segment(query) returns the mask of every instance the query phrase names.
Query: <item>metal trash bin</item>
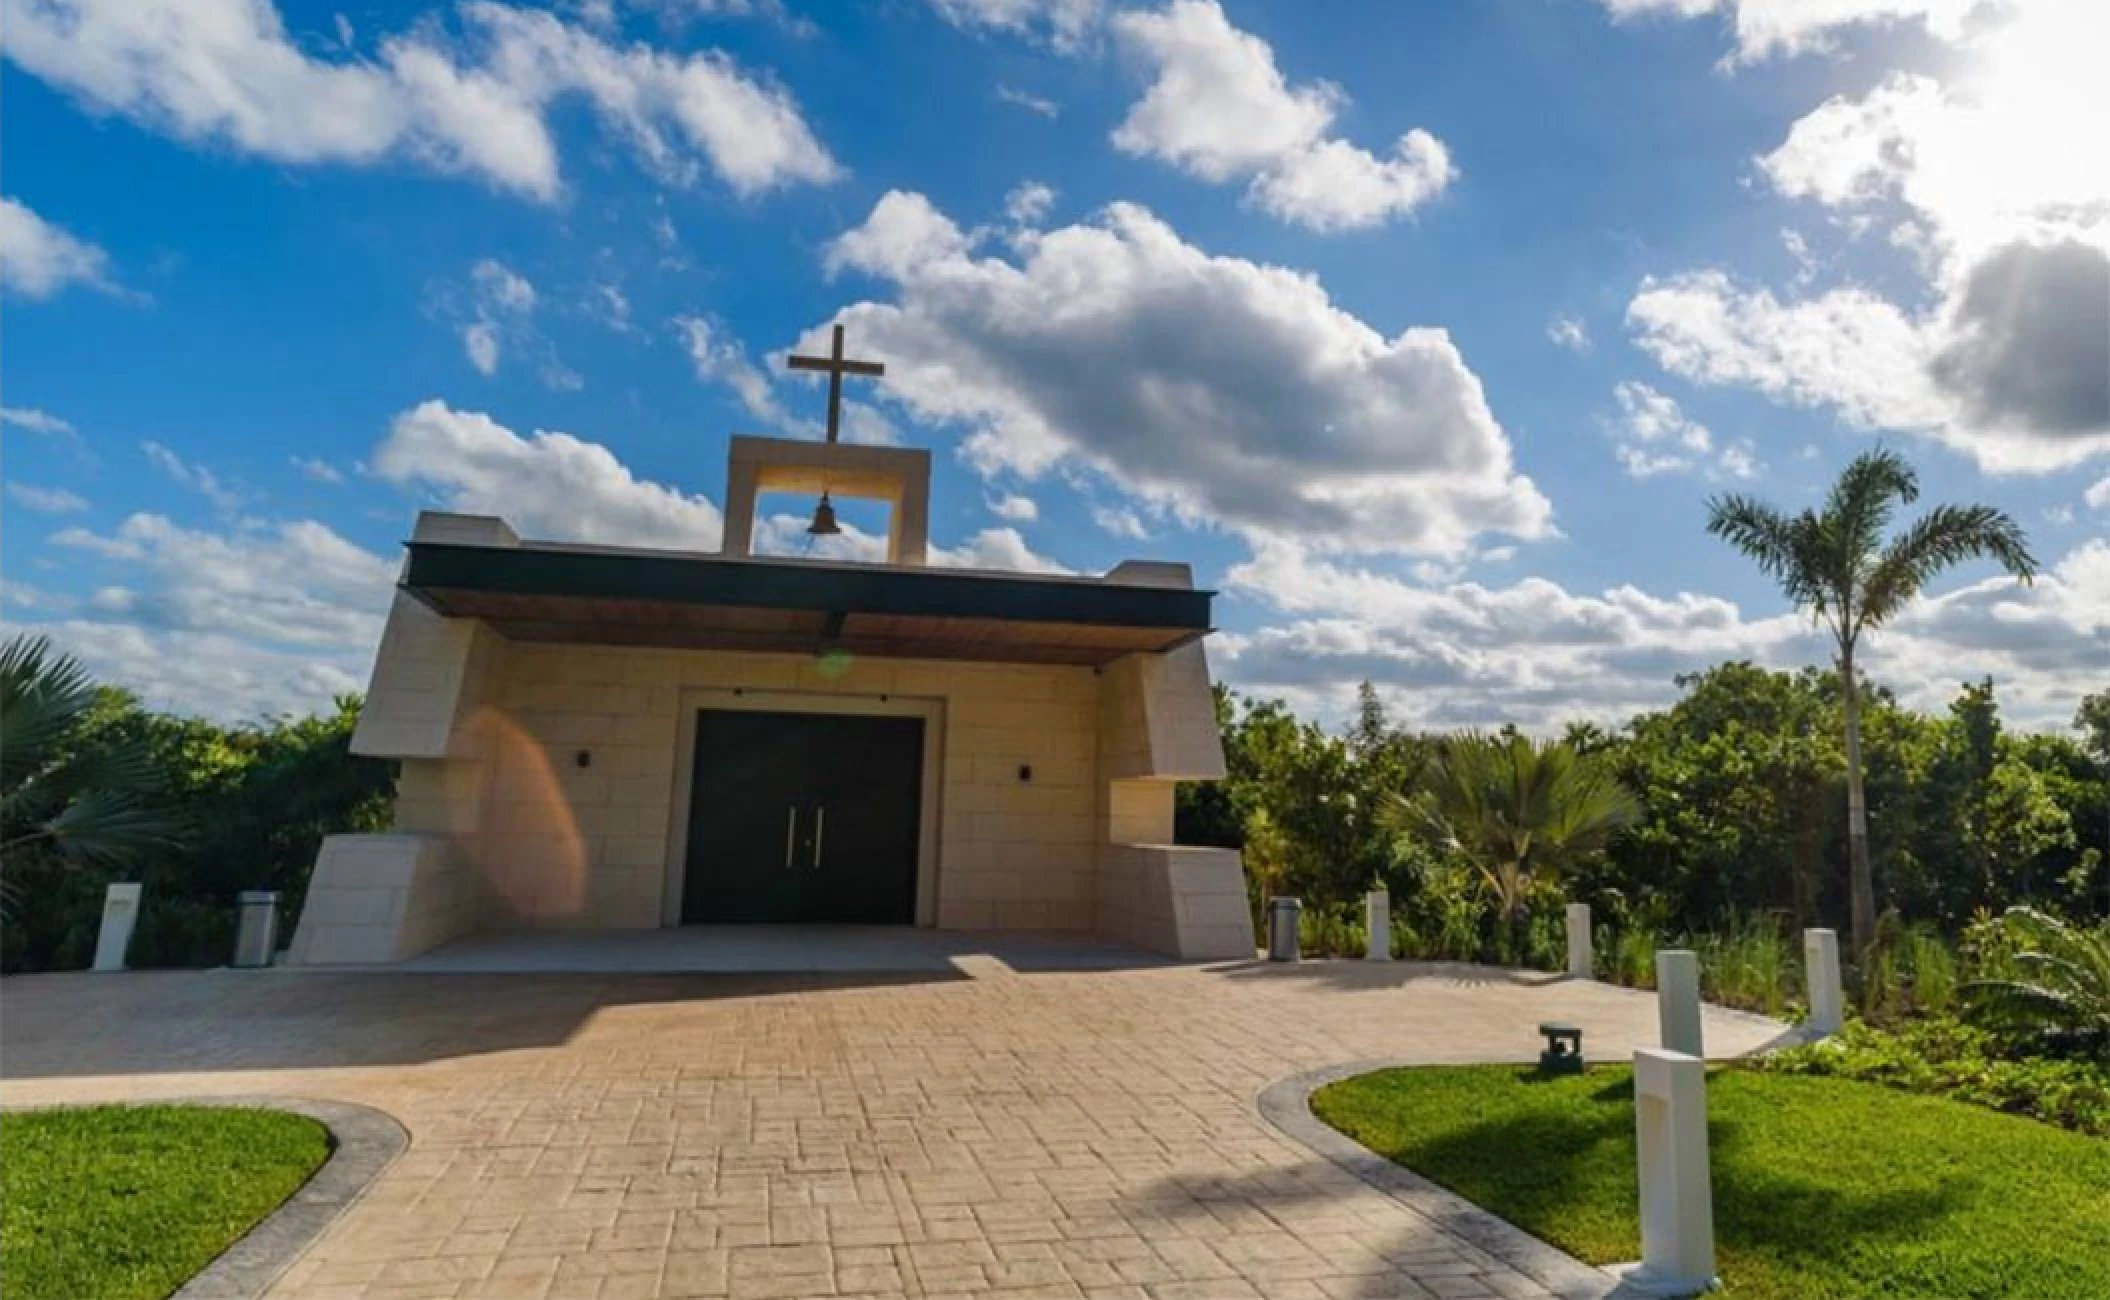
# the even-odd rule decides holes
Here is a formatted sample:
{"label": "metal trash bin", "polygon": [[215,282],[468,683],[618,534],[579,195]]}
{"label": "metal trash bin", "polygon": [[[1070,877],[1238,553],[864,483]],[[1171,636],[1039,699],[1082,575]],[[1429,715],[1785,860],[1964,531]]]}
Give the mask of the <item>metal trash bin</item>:
{"label": "metal trash bin", "polygon": [[1268,960],[1279,962],[1295,962],[1301,960],[1300,935],[1301,901],[1295,897],[1277,896],[1269,901]]}
{"label": "metal trash bin", "polygon": [[260,968],[272,965],[277,948],[278,908],[279,894],[275,891],[243,891],[238,896],[238,928],[232,965],[239,968]]}

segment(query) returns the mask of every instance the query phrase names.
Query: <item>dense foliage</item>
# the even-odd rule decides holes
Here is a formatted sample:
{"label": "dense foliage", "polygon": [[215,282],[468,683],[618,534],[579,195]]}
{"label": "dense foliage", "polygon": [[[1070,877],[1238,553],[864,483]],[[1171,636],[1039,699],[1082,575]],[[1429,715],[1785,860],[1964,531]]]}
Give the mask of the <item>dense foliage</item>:
{"label": "dense foliage", "polygon": [[221,965],[231,953],[235,894],[251,888],[281,891],[282,929],[296,918],[321,838],[333,832],[382,829],[393,775],[389,763],[351,756],[348,743],[358,710],[357,697],[342,697],[328,714],[231,726],[148,711],[125,692],[104,688],[51,742],[54,763],[108,770],[113,755],[124,755],[137,797],[180,817],[175,840],[123,859],[70,855],[48,840],[10,846],[1,865],[11,901],[0,919],[0,971],[13,972],[84,967],[92,957],[105,885],[114,880],[144,881],[142,908],[129,955],[133,966]]}
{"label": "dense foliage", "polygon": [[[1734,661],[1679,680],[1681,699],[1615,730],[1573,726],[1566,742],[1612,769],[1638,802],[1638,815],[1601,848],[1534,877],[1526,960],[1557,958],[1561,901],[1591,902],[1600,926],[1600,960],[1631,964],[1671,937],[1771,933],[1775,949],[1753,939],[1737,959],[1800,964],[1790,938],[1809,924],[1846,928],[1848,851],[1840,685],[1828,671],[1777,672]],[[1881,687],[1864,683],[1861,694],[1873,882],[1888,933],[1958,936],[1976,915],[2025,902],[2081,921],[2109,910],[2110,725],[2088,726],[2110,694],[2089,697],[2080,718],[2081,736],[2012,733],[2002,723],[1991,683],[1965,684],[1944,714],[1909,710]],[[1218,693],[1229,778],[1181,791],[1182,840],[1243,847],[1256,899],[1280,892],[1304,898],[1316,932],[1355,918],[1363,890],[1380,881],[1392,891],[1404,954],[1492,958],[1498,945],[1497,905],[1435,827],[1383,815],[1393,796],[1422,789],[1444,738],[1392,726],[1375,692],[1365,687],[1356,718],[1340,736],[1293,716],[1283,704]]]}

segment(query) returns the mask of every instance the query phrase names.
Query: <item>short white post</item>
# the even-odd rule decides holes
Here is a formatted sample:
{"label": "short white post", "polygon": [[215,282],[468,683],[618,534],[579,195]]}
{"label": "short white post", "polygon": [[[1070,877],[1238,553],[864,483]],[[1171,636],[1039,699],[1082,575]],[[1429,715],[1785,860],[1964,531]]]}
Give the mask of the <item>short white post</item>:
{"label": "short white post", "polygon": [[124,970],[126,954],[137,919],[142,892],[140,882],[108,884],[92,970],[100,972]]}
{"label": "short white post", "polygon": [[1648,1295],[1683,1296],[1711,1288],[1715,1281],[1715,1252],[1707,1128],[1705,1062],[1694,1055],[1638,1048],[1633,1056],[1642,1261],[1625,1273],[1626,1289]]}
{"label": "short white post", "polygon": [[1691,950],[1660,950],[1655,955],[1655,974],[1658,992],[1661,1047],[1666,1051],[1704,1058],[1697,955]]}
{"label": "short white post", "polygon": [[1808,1029],[1819,1035],[1833,1035],[1842,1031],[1844,998],[1837,934],[1832,929],[1811,928],[1804,931],[1804,944],[1809,1005]]}
{"label": "short white post", "polygon": [[1591,979],[1594,973],[1590,905],[1582,903],[1568,903],[1566,909],[1567,972],[1570,977],[1580,979]]}
{"label": "short white post", "polygon": [[1366,961],[1387,961],[1391,959],[1389,900],[1388,889],[1377,889],[1366,892]]}

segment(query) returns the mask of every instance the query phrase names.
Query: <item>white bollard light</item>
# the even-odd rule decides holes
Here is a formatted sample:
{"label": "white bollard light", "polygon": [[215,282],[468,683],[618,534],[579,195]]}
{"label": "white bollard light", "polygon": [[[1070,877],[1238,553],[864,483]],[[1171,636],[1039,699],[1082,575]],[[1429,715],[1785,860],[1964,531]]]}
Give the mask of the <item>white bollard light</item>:
{"label": "white bollard light", "polygon": [[1660,950],[1655,955],[1655,974],[1658,992],[1660,1040],[1663,1050],[1704,1058],[1697,955],[1689,950]]}
{"label": "white bollard light", "polygon": [[1591,929],[1591,908],[1587,903],[1568,903],[1566,907],[1567,973],[1571,978],[1590,979],[1594,975],[1593,945]]}
{"label": "white bollard light", "polygon": [[1705,1062],[1694,1055],[1638,1048],[1634,1055],[1634,1067],[1642,1261],[1624,1270],[1622,1294],[1686,1296],[1715,1286],[1715,1252],[1707,1128]]}
{"label": "white bollard light", "polygon": [[1844,996],[1837,935],[1832,929],[1805,929],[1804,942],[1809,1007],[1808,1028],[1818,1035],[1838,1034],[1843,1027]]}
{"label": "white bollard light", "polygon": [[1388,891],[1383,888],[1366,892],[1366,961],[1387,961],[1391,959],[1390,944],[1391,934]]}
{"label": "white bollard light", "polygon": [[137,919],[142,893],[142,884],[132,883],[111,883],[107,888],[92,970],[100,972],[124,970],[126,954]]}

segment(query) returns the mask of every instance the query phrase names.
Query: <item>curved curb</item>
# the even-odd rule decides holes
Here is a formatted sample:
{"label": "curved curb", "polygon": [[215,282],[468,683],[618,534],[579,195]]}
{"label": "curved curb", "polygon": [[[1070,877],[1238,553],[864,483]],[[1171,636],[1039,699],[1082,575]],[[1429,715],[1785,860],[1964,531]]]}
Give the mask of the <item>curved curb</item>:
{"label": "curved curb", "polygon": [[1605,1300],[1619,1290],[1620,1279],[1590,1266],[1452,1192],[1374,1152],[1320,1121],[1309,1108],[1310,1095],[1322,1086],[1373,1071],[1421,1064],[1413,1061],[1395,1059],[1346,1063],[1293,1075],[1266,1086],[1255,1098],[1261,1116],[1277,1129],[1481,1253],[1526,1276],[1562,1300]]}
{"label": "curved curb", "polygon": [[[139,1097],[92,1105],[167,1105],[262,1109],[300,1115],[323,1124],[335,1143],[331,1154],[307,1181],[273,1212],[264,1217],[173,1294],[170,1300],[259,1300],[312,1244],[366,1191],[385,1168],[409,1145],[409,1135],[399,1122],[380,1110],[351,1103],[269,1095]],[[5,1107],[9,1112],[77,1108],[70,1106]]]}

